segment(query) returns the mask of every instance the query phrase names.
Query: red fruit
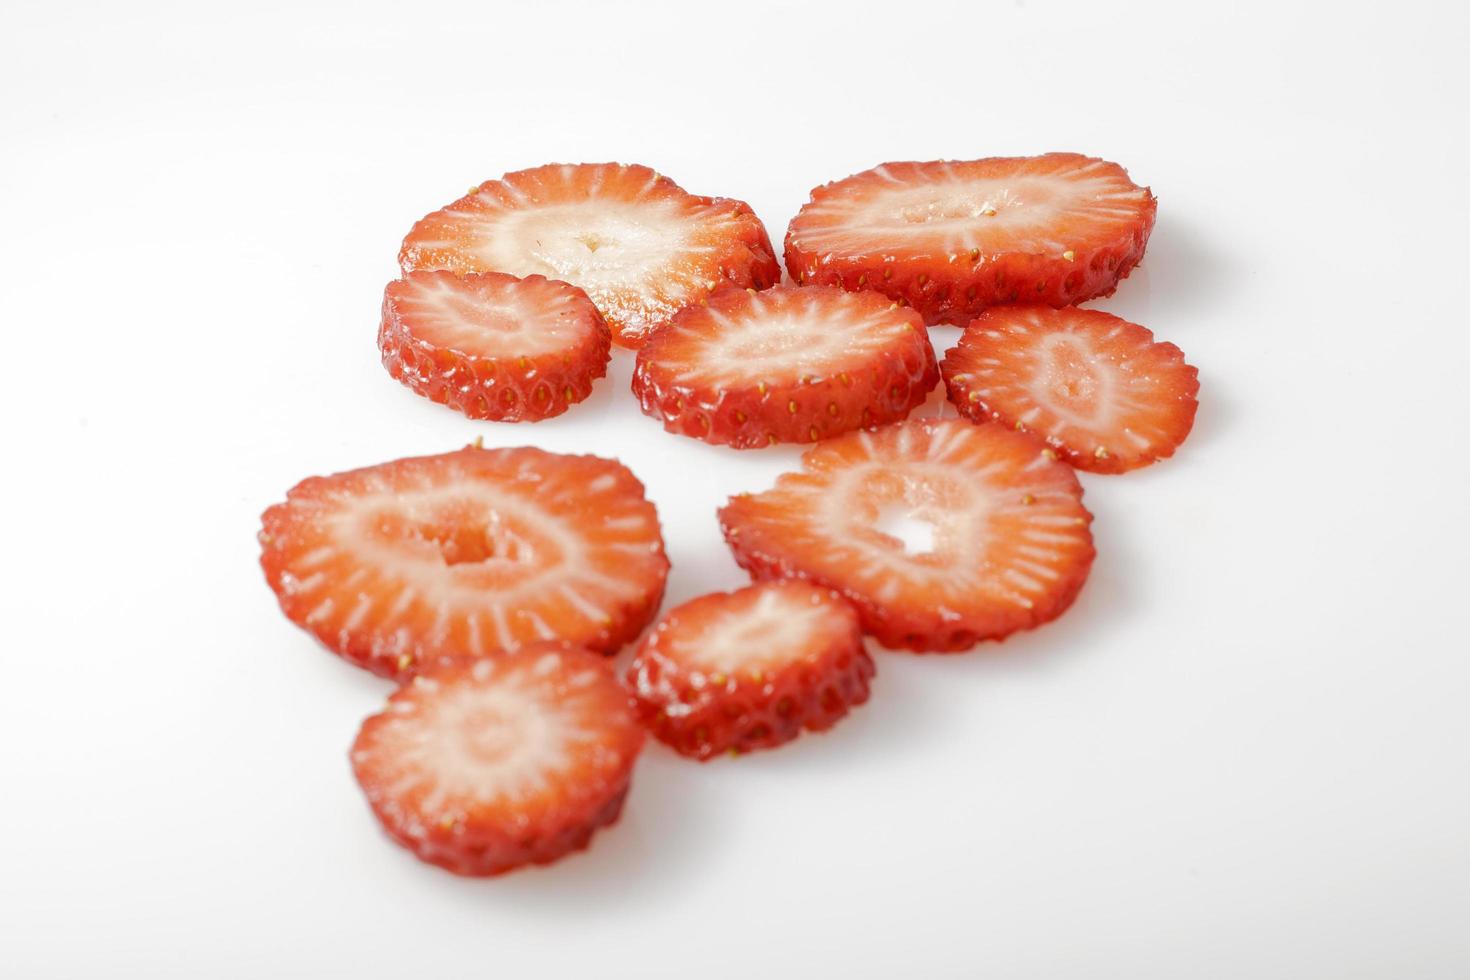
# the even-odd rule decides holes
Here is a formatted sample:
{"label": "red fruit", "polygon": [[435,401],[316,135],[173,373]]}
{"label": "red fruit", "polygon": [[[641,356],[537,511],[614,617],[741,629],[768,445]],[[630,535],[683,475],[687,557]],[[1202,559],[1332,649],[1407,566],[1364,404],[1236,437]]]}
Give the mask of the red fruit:
{"label": "red fruit", "polygon": [[800,283],[836,284],[848,289],[875,289],[918,310],[928,323],[960,321],[988,306],[1020,302],[1062,306],[1110,293],[1141,259],[1154,221],[1156,201],[1148,189],[1133,184],[1119,165],[1077,154],[1053,153],[1037,157],[993,158],[962,162],[890,163],[816,189],[788,229],[785,248],[787,271]]}
{"label": "red fruit", "polygon": [[803,729],[821,731],[831,727],[853,707],[866,701],[874,666],[863,646],[857,615],[850,605],[830,590],[791,580],[757,584],[735,592],[706,595],[674,608],[644,639],[626,677],[643,719],[657,737],[685,755],[704,760],[725,751],[742,752],[778,746],[797,737]]}
{"label": "red fruit", "polygon": [[992,309],[970,323],[942,366],[949,397],[960,413],[976,421],[993,420],[1044,439],[1066,460],[1081,469],[1103,473],[1121,473],[1170,456],[1191,430],[1197,406],[1198,374],[1174,344],[1156,342],[1148,329],[1100,311],[1073,308],[1011,307]]}
{"label": "red fruit", "polygon": [[386,710],[365,720],[350,754],[354,773],[378,819],[393,838],[421,859],[462,875],[493,876],[527,864],[544,864],[586,847],[594,831],[617,821],[644,738],[627,696],[605,661],[584,650],[543,643],[494,659],[444,659],[427,666],[389,698]]}
{"label": "red fruit", "polygon": [[594,379],[604,376],[610,353],[610,332],[600,313],[581,289],[534,274],[523,279],[493,271],[460,277],[444,271],[414,271],[386,286],[378,341],[383,363],[393,376],[418,393],[478,420],[533,421],[558,415],[590,394]]}
{"label": "red fruit", "polygon": [[[872,431],[857,431],[820,444],[804,453],[801,471],[781,475],[772,490],[733,497],[719,513],[723,531],[739,563],[757,579],[799,577],[836,590],[858,607],[864,629],[889,647],[952,652],[1046,622],[1067,609],[1085,580],[1094,555],[1087,512],[1075,473],[1037,440],[996,426],[977,426],[960,419],[919,418]],[[929,524],[933,543],[911,549],[887,530],[897,518]]]}
{"label": "red fruit", "polygon": [[286,615],[344,658],[383,676],[406,677],[428,660],[445,655],[486,656],[540,641],[561,640],[608,654],[635,638],[657,611],[669,569],[655,512],[634,475],[618,462],[591,456],[562,456],[527,447],[489,450],[471,447],[442,455],[406,459],[302,482],[263,515],[261,566]]}
{"label": "red fruit", "polygon": [[419,221],[405,239],[399,257],[403,270],[444,269],[461,274],[494,270],[520,276],[540,274],[581,287],[604,314],[619,345],[635,348],[682,306],[700,301],[722,283],[762,289],[779,281],[780,270],[764,226],[744,202],[691,195],[647,167],[612,164],[550,165],[512,173],[474,188],[469,195]]}
{"label": "red fruit", "polygon": [[847,293],[834,288],[776,287],[763,292],[723,289],[703,305],[684,308],[639,351],[632,387],[647,415],[662,419],[667,430],[738,448],[760,447],[780,442],[811,442],[857,428],[901,419],[922,402],[939,379],[934,353],[920,317],[875,292]]}

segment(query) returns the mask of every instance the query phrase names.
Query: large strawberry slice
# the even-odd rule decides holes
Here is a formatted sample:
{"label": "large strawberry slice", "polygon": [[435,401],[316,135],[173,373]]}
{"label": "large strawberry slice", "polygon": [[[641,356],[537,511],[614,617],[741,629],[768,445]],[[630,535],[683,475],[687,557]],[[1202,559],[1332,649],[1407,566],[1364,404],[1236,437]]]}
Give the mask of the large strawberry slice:
{"label": "large strawberry slice", "polygon": [[[801,472],[782,474],[770,491],[733,497],[720,512],[721,527],[739,563],[756,578],[800,577],[837,590],[858,607],[864,629],[890,648],[955,651],[1051,620],[1067,608],[1083,584],[1094,556],[1088,512],[1075,473],[1038,440],[995,426],[978,426],[964,420],[924,418],[826,440],[804,453]],[[931,541],[908,544],[895,533],[905,521],[928,529]]]}
{"label": "large strawberry slice", "polygon": [[735,592],[706,595],[679,606],[666,615],[642,642],[626,678],[644,719],[656,736],[684,755],[704,760],[717,754],[775,747],[796,738],[802,730],[821,731],[833,726],[849,709],[866,701],[874,666],[863,646],[857,615],[851,606],[831,590],[796,581],[760,583]]}
{"label": "large strawberry slice", "polygon": [[610,332],[600,313],[581,289],[534,274],[523,279],[494,271],[460,277],[445,271],[414,271],[386,286],[378,341],[383,363],[391,375],[418,393],[478,420],[533,421],[558,415],[590,394],[594,379],[604,376],[610,355]]}
{"label": "large strawberry slice", "polygon": [[372,808],[390,835],[421,859],[463,875],[493,876],[526,864],[544,864],[586,847],[593,832],[617,820],[644,737],[626,694],[605,661],[585,651],[543,643],[496,659],[444,659],[429,665],[390,697],[386,710],[365,720],[350,754],[354,772]]}
{"label": "large strawberry slice", "polygon": [[780,270],[764,226],[743,201],[692,195],[645,166],[611,164],[546,165],[512,173],[474,188],[467,196],[417,222],[405,239],[399,257],[403,270],[444,269],[458,273],[498,271],[520,276],[540,274],[582,287],[607,318],[617,344],[635,348],[681,307],[701,300],[722,283],[761,289],[780,281]]}
{"label": "large strawberry slice", "polygon": [[430,658],[443,655],[485,656],[539,641],[561,640],[610,654],[637,636],[657,611],[668,569],[656,513],[633,474],[618,462],[591,456],[562,456],[531,448],[489,449],[469,448],[448,454],[406,459],[302,482],[263,515],[261,563],[286,615],[346,659],[384,676],[405,677]]}
{"label": "large strawberry slice", "polygon": [[920,404],[939,379],[934,353],[920,317],[876,292],[850,293],[834,288],[777,287],[764,291],[723,289],[705,304],[684,309],[639,351],[632,385],[645,413],[662,420],[667,430],[738,448],[760,447],[780,442],[811,442],[857,428],[899,420]]}
{"label": "large strawberry slice", "polygon": [[1074,308],[1002,307],[985,312],[965,329],[958,344],[947,353],[942,367],[950,399],[962,414],[976,421],[992,420],[1043,438],[1066,460],[1081,469],[1104,473],[1122,473],[1170,456],[1190,432],[1197,407],[1198,375],[1175,344],[1156,342],[1150,330],[1104,312]]}
{"label": "large strawberry slice", "polygon": [[1154,221],[1156,202],[1149,190],[1133,184],[1119,165],[1077,154],[1053,153],[1037,157],[993,158],[963,162],[889,163],[816,189],[789,227],[785,247],[787,271],[800,283],[836,284],[848,289],[876,289],[917,309],[928,323],[960,322],[987,306],[1020,302],[1060,306],[1111,293],[1141,258]]}

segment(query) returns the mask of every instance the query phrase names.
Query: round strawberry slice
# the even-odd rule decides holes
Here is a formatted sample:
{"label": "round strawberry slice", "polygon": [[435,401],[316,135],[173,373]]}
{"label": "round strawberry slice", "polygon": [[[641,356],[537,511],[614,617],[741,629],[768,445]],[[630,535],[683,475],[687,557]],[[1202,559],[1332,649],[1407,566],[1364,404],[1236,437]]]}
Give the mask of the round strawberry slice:
{"label": "round strawberry slice", "polygon": [[728,751],[738,753],[785,744],[805,730],[824,731],[866,700],[875,665],[863,647],[858,618],[852,607],[832,590],[791,580],[757,584],[735,592],[706,595],[675,608],[645,637],[626,676],[644,720],[656,736],[682,754],[703,760]]}
{"label": "round strawberry slice", "polygon": [[[820,444],[804,453],[801,472],[782,474],[770,491],[733,497],[720,512],[721,526],[738,562],[757,579],[799,577],[836,590],[857,606],[864,630],[890,648],[953,651],[1044,623],[1065,611],[1081,588],[1092,562],[1091,514],[1081,505],[1082,490],[1071,467],[1057,461],[1054,452],[1030,436],[962,420],[921,418],[871,431],[858,431]],[[897,534],[906,525],[914,529],[912,546]]]}
{"label": "round strawberry slice", "polygon": [[532,448],[484,449],[471,447],[447,454],[407,459],[301,482],[263,515],[261,566],[286,615],[344,658],[383,676],[405,677],[431,658],[446,655],[486,656],[545,640],[561,640],[611,654],[636,637],[657,611],[669,569],[655,511],[635,476],[618,462],[591,456],[562,456]]}
{"label": "round strawberry slice", "polygon": [[414,271],[386,286],[378,341],[383,363],[391,375],[418,393],[475,419],[534,421],[558,415],[590,394],[594,379],[604,376],[610,356],[610,332],[599,311],[579,288],[534,274],[523,279],[493,271],[460,277],[445,271]]}
{"label": "round strawberry slice", "polygon": [[1062,457],[1080,469],[1102,473],[1121,473],[1170,456],[1190,432],[1197,408],[1198,374],[1175,345],[1156,341],[1148,329],[1101,311],[1072,308],[1007,307],[991,310],[972,321],[946,356],[942,368],[949,396],[960,413],[976,421],[992,420],[1045,439]]}
{"label": "round strawberry slice", "polygon": [[520,276],[540,274],[581,287],[604,314],[619,345],[636,348],[678,309],[702,299],[723,283],[762,289],[779,281],[780,269],[764,226],[745,202],[692,195],[645,166],[611,164],[546,165],[512,173],[474,188],[467,196],[417,222],[405,239],[399,257],[403,270],[442,269],[460,273],[498,271]]}
{"label": "round strawberry slice", "polygon": [[1141,259],[1154,222],[1156,201],[1148,189],[1134,185],[1119,165],[1077,154],[1053,153],[1035,157],[995,158],[961,162],[890,163],[816,189],[789,227],[785,247],[787,271],[801,283],[837,284],[847,289],[876,289],[917,309],[928,323],[961,322],[987,306],[1020,302],[1062,306],[1110,293]]}
{"label": "round strawberry slice", "polygon": [[811,442],[860,427],[898,420],[922,403],[939,378],[934,352],[920,317],[876,292],[848,293],[833,287],[777,287],[764,291],[725,289],[703,304],[683,309],[639,351],[632,386],[646,414],[662,420],[669,431],[739,448],[763,447],[778,442]]}
{"label": "round strawberry slice", "polygon": [[421,859],[462,875],[493,876],[529,864],[544,864],[586,847],[594,831],[617,821],[644,738],[633,709],[606,661],[584,650],[543,643],[497,659],[448,658],[433,663],[392,695],[384,711],[365,720],[350,754],[354,772],[372,808],[390,836]]}

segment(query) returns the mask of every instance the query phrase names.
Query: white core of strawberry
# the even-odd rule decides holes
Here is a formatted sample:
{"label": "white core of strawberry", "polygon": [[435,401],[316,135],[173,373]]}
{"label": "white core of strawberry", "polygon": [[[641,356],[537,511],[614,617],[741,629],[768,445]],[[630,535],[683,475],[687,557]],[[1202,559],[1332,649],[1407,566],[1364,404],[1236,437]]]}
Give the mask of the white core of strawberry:
{"label": "white core of strawberry", "polygon": [[575,315],[577,295],[568,289],[548,284],[490,288],[444,276],[413,278],[413,289],[402,292],[396,303],[413,336],[441,348],[454,349],[470,355],[511,356],[532,356],[563,351],[583,342],[588,332],[587,321]]}
{"label": "white core of strawberry", "polygon": [[770,588],[761,590],[754,603],[735,606],[697,630],[672,639],[670,652],[687,665],[707,672],[731,674],[755,667],[777,668],[800,658],[808,652],[823,632],[832,630],[840,615],[829,604],[813,602],[805,592],[792,593]]}
{"label": "white core of strawberry", "polygon": [[594,199],[583,202],[550,204],[475,213],[476,240],[472,247],[481,266],[520,276],[539,274],[581,286],[597,302],[599,296],[626,291],[651,292],[664,286],[660,281],[681,255],[712,250],[710,246],[695,246],[691,240],[694,227],[687,212],[676,201],[646,200],[635,202]]}
{"label": "white core of strawberry", "polygon": [[1054,175],[1022,174],[1001,178],[972,176],[947,163],[939,168],[940,177],[919,182],[900,180],[883,165],[874,171],[887,182],[871,192],[830,196],[804,209],[800,245],[811,251],[883,251],[902,241],[906,250],[950,255],[977,249],[984,253],[1015,251],[1059,256],[1071,246],[1055,236],[1058,230],[1080,220],[1101,223],[1131,219],[1148,193],[1107,172],[1102,161],[1094,161],[1074,171]]}
{"label": "white core of strawberry", "polygon": [[677,324],[669,329],[699,350],[699,355],[679,364],[677,382],[719,390],[753,385],[761,381],[780,384],[793,383],[805,377],[820,380],[844,370],[862,367],[913,328],[908,318],[891,316],[823,294],[794,307],[786,296],[780,305],[763,294],[752,295],[750,308],[735,317],[713,308],[707,313],[718,329],[696,331]]}

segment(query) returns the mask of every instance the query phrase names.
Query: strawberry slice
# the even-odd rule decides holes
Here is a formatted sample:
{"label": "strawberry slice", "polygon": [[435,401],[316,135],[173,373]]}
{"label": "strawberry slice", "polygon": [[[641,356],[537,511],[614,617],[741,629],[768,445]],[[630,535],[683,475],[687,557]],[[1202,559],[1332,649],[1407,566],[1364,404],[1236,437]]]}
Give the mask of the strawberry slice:
{"label": "strawberry slice", "polygon": [[1074,308],[1004,307],[986,312],[972,322],[946,356],[942,368],[949,396],[960,413],[976,421],[994,420],[1042,438],[1073,466],[1098,473],[1121,473],[1170,456],[1190,432],[1197,407],[1198,374],[1175,345],[1156,341],[1148,329],[1101,311]]}
{"label": "strawberry slice", "polygon": [[391,696],[384,711],[365,720],[350,753],[354,772],[374,812],[392,838],[425,861],[462,875],[493,876],[529,864],[544,864],[586,847],[594,831],[617,821],[644,738],[627,696],[605,661],[584,650],[541,643],[495,659],[446,658],[429,665]]}
{"label": "strawberry slice", "polygon": [[704,760],[727,751],[738,753],[781,745],[797,737],[802,730],[825,731],[866,699],[875,664],[864,648],[857,615],[851,606],[833,591],[802,582],[787,580],[753,585],[735,592],[705,595],[673,609],[644,639],[627,674],[627,683],[634,692],[641,715],[656,736],[682,754]]}
{"label": "strawberry slice", "polygon": [[344,658],[381,675],[403,678],[433,656],[466,654],[480,657],[545,640],[561,640],[610,654],[637,636],[657,611],[669,568],[655,511],[635,476],[618,462],[591,456],[562,456],[527,447],[490,450],[470,447],[448,454],[406,459],[302,482],[263,515],[261,563],[286,615]]}
{"label": "strawberry slice", "polygon": [[469,195],[419,221],[405,239],[399,257],[403,270],[443,269],[459,273],[498,271],[520,276],[540,274],[581,287],[604,314],[619,345],[635,348],[682,306],[698,302],[723,283],[762,289],[779,281],[780,269],[764,226],[743,201],[692,195],[645,166],[610,164],[550,165],[512,173],[474,188]]}
{"label": "strawberry slice", "polygon": [[785,248],[787,271],[801,283],[835,284],[847,289],[875,289],[918,310],[928,323],[961,322],[987,306],[1020,302],[1062,306],[1110,293],[1141,259],[1154,221],[1157,202],[1148,189],[1133,184],[1119,165],[1073,153],[1053,153],[1035,157],[993,158],[963,162],[889,163],[814,190],[788,229]]}
{"label": "strawberry slice", "polygon": [[[995,426],[977,426],[961,419],[921,418],[875,430],[850,433],[808,449],[799,472],[782,474],[770,491],[733,497],[720,512],[721,526],[738,562],[757,579],[799,577],[836,590],[857,606],[864,630],[891,648],[955,651],[1049,621],[1068,607],[1084,583],[1094,555],[1090,529],[1091,515],[1081,504],[1082,491],[1074,472],[1036,439]],[[933,541],[907,543],[894,533],[904,521],[927,530]]]}
{"label": "strawberry slice", "polygon": [[920,317],[876,292],[850,293],[834,288],[777,287],[764,291],[725,289],[711,297],[706,304],[683,309],[639,351],[632,385],[646,414],[662,420],[669,431],[739,448],[761,447],[779,442],[811,442],[857,428],[899,420],[921,403],[939,379],[934,353]]}
{"label": "strawberry slice", "polygon": [[594,379],[604,376],[610,356],[610,331],[598,310],[579,288],[534,274],[523,279],[493,271],[460,277],[445,271],[414,271],[386,286],[378,341],[383,363],[391,375],[418,393],[475,419],[534,421],[558,415],[590,394]]}

